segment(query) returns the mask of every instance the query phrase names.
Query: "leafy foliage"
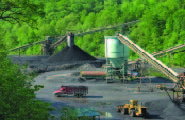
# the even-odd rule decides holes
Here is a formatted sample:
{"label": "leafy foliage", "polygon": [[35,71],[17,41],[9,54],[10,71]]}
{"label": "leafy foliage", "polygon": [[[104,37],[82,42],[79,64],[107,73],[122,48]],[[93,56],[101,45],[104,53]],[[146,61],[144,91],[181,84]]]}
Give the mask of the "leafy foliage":
{"label": "leafy foliage", "polygon": [[49,118],[48,109],[46,109],[50,107],[50,104],[37,100],[35,100],[35,94],[34,92],[38,90],[44,86],[34,86],[34,88],[31,88],[31,84],[33,81],[33,79],[36,75],[27,76],[23,74],[18,66],[14,64],[12,64],[10,60],[6,59],[3,60],[5,61],[1,61],[0,64],[1,68],[0,69],[0,107],[0,119],[4,120],[5,119],[18,119],[23,120],[27,119],[34,120],[42,119],[44,120]]}
{"label": "leafy foliage", "polygon": [[[33,4],[32,1],[26,0],[0,0],[0,22],[1,26],[0,31],[0,84],[0,119],[3,120],[40,120],[47,120],[50,116],[47,110],[51,110],[50,104],[36,99],[35,91],[37,91],[45,86],[40,85],[32,86],[33,80],[38,74],[34,74],[26,75],[22,72],[21,68],[17,65],[12,63],[11,59],[6,58],[7,54],[7,49],[14,47],[17,45],[28,43],[32,43],[37,37],[35,33],[33,28],[32,23],[35,22],[37,17],[43,15],[43,13],[39,5]],[[27,42],[20,40],[25,38],[31,38]],[[22,68],[26,68],[28,64],[24,64]],[[11,23],[20,23],[14,25]],[[21,35],[21,38],[16,36]],[[4,22],[8,20],[10,22]],[[27,22],[24,25],[23,22]],[[20,27],[21,25],[22,23],[23,27]],[[31,25],[32,27],[28,26]]]}
{"label": "leafy foliage", "polygon": [[62,114],[60,118],[62,120],[67,119],[65,120],[69,119],[72,120],[76,120],[78,117],[78,113],[76,109],[72,107],[68,106],[64,107],[62,107],[61,112]]}
{"label": "leafy foliage", "polygon": [[[7,45],[7,49],[13,48],[19,46],[29,43],[38,41],[44,39],[44,36],[53,36],[53,37],[61,35],[66,34],[67,31],[87,31],[88,29],[99,28],[105,26],[128,22],[135,20],[141,20],[141,22],[137,24],[133,27],[128,29],[131,31],[129,36],[134,42],[147,51],[151,53],[171,47],[178,44],[183,44],[185,36],[184,26],[185,1],[183,0],[127,0],[68,0],[70,1],[62,0],[30,0],[29,4],[39,5],[38,11],[44,9],[45,17],[39,17],[36,15],[34,15],[34,19],[38,22],[37,26],[38,30],[32,28],[26,23],[20,25],[18,24],[11,25],[10,23],[6,22],[0,22],[2,28],[6,29],[6,31],[2,33],[3,39]],[[87,35],[80,37],[75,37],[75,43],[84,50],[92,55],[97,56],[104,56],[104,35],[115,35],[115,31],[120,29],[114,29]],[[41,54],[41,46],[39,45],[36,47],[30,48],[26,50],[25,54]],[[180,65],[179,58],[181,53],[176,53],[175,58],[176,64]],[[137,58],[137,55],[131,51],[131,59]],[[65,45],[62,45],[55,50],[60,51]],[[168,63],[169,59],[166,57],[163,62]],[[29,6],[28,13],[32,6]],[[22,0],[20,6],[24,3]],[[28,4],[28,0],[26,0],[26,4]],[[184,55],[181,59],[185,59]]]}
{"label": "leafy foliage", "polygon": [[44,6],[43,4],[37,5],[38,4],[33,4],[33,1],[29,0],[1,0],[0,3],[0,20],[9,21],[11,23],[19,23],[26,22],[31,24],[32,26],[35,23],[38,16],[43,17],[44,17],[45,13],[42,10]]}
{"label": "leafy foliage", "polygon": [[85,108],[76,108],[69,106],[64,106],[66,107],[62,107],[61,111],[62,115],[60,117],[61,120],[66,120],[64,119],[69,120],[67,119],[72,120],[80,119],[83,120],[94,120],[93,116],[86,116],[87,114],[85,113],[92,112],[96,112],[98,111],[93,108],[87,108],[89,107]]}

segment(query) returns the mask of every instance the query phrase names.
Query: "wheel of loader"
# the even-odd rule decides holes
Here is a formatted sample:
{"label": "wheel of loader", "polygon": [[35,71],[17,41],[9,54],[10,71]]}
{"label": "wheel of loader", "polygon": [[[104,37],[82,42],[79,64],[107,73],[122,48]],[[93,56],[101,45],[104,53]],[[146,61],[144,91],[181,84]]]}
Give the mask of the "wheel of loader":
{"label": "wheel of loader", "polygon": [[133,117],[137,116],[136,115],[135,110],[131,110],[130,112],[130,116]]}
{"label": "wheel of loader", "polygon": [[127,113],[128,115],[128,108],[122,108],[121,113],[122,114],[126,115]]}
{"label": "wheel of loader", "polygon": [[120,109],[118,107],[116,111],[119,112],[120,112]]}
{"label": "wheel of loader", "polygon": [[120,112],[121,112],[121,108],[120,110],[121,106],[117,106],[117,110],[115,111]]}

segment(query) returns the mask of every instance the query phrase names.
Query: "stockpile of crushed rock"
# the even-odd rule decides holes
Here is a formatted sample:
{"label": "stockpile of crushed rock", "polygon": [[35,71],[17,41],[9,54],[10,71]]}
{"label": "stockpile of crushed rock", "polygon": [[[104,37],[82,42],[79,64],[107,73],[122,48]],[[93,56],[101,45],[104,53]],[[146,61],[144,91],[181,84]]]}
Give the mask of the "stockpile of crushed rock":
{"label": "stockpile of crushed rock", "polygon": [[165,110],[164,108],[164,111],[162,113],[163,116],[169,120],[182,120],[183,117],[184,119],[185,115],[185,111],[184,104],[183,104],[179,106],[171,102],[170,102],[166,108]]}
{"label": "stockpile of crushed rock", "polygon": [[98,67],[94,64],[96,63],[92,64],[85,64],[79,67],[80,70],[85,71],[103,71],[105,69],[102,69],[102,68],[98,66]]}
{"label": "stockpile of crushed rock", "polygon": [[79,47],[75,45],[71,47],[66,46],[68,47],[66,47],[61,51],[55,54],[48,58],[47,62],[53,63],[58,62],[69,62],[74,61],[89,60],[96,60],[96,58],[90,55],[86,52],[79,48]]}

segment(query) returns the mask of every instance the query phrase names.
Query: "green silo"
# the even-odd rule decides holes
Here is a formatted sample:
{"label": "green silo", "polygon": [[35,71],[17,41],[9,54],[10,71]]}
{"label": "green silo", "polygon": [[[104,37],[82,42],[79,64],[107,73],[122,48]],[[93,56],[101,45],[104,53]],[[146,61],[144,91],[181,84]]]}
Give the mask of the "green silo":
{"label": "green silo", "polygon": [[122,79],[124,75],[128,74],[127,73],[128,61],[129,53],[129,49],[126,45],[122,44],[118,38],[118,36],[105,36],[105,56],[107,63],[106,62],[107,70],[107,75],[109,72],[109,76],[108,74],[109,77],[110,75],[112,80],[112,76],[117,76]]}

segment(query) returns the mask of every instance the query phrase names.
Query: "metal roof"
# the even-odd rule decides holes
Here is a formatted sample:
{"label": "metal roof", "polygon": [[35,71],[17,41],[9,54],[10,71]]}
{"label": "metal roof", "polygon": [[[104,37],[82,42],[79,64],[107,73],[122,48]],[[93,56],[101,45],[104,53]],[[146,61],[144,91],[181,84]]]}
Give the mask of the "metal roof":
{"label": "metal roof", "polygon": [[92,108],[77,108],[78,113],[78,117],[87,116],[100,116],[100,113],[94,109]]}

